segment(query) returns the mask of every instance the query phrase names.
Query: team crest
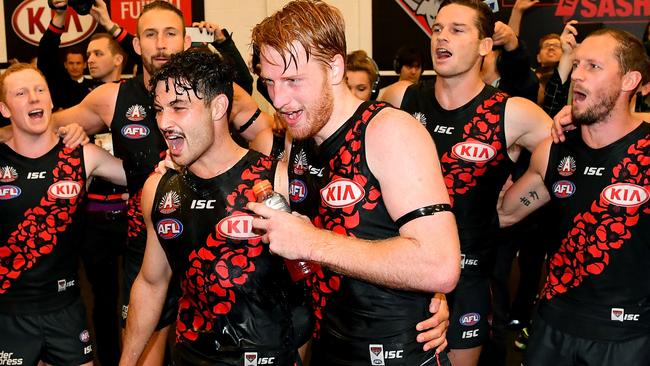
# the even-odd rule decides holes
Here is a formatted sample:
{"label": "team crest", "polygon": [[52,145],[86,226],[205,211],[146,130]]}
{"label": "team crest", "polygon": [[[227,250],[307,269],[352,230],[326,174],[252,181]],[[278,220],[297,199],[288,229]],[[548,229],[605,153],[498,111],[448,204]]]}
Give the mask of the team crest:
{"label": "team crest", "polygon": [[177,210],[180,206],[180,197],[177,192],[173,191],[169,191],[164,194],[161,199],[158,206],[159,212],[163,214],[168,214],[172,213]]}
{"label": "team crest", "polygon": [[18,176],[17,172],[15,168],[10,166],[5,166],[1,168],[0,169],[0,182],[6,183],[14,181]]}
{"label": "team crest", "polygon": [[426,126],[427,125],[426,116],[424,113],[419,112],[415,112],[413,115],[413,117],[417,120],[424,126]]}
{"label": "team crest", "polygon": [[557,168],[558,172],[561,176],[569,176],[573,174],[576,170],[576,164],[574,158],[570,156],[565,156],[560,162]]}
{"label": "team crest", "polygon": [[309,165],[307,161],[307,158],[306,154],[302,148],[299,153],[295,156],[294,160],[293,169],[294,173],[298,175],[303,175],[309,169]]}
{"label": "team crest", "polygon": [[147,115],[145,108],[142,105],[136,104],[128,108],[127,112],[126,113],[126,118],[131,121],[140,121],[144,119]]}

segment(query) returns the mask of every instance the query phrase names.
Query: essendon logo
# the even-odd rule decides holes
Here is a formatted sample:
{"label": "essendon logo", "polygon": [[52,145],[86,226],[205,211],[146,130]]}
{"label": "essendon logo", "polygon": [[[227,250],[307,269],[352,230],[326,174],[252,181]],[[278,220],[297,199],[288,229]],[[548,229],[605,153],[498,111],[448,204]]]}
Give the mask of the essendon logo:
{"label": "essendon logo", "polygon": [[474,312],[472,313],[468,313],[461,316],[459,320],[460,324],[464,326],[472,326],[477,324],[480,320],[480,314]]}
{"label": "essendon logo", "polygon": [[648,200],[650,195],[645,188],[634,184],[626,183],[615,183],[604,188],[601,193],[601,197],[607,202],[613,205],[627,207],[634,207],[642,205]]}
{"label": "essendon logo", "polygon": [[637,321],[637,323],[640,319],[640,315],[638,314],[626,314],[624,309],[622,308],[611,308],[611,320],[614,321],[624,322],[625,321]]}
{"label": "essendon logo", "polygon": [[361,185],[351,180],[344,178],[331,182],[320,191],[321,197],[327,206],[334,208],[341,208],[355,205],[357,203],[363,199],[365,195],[365,191]]}
{"label": "essendon logo", "polygon": [[136,124],[130,124],[125,126],[120,130],[123,136],[129,139],[139,139],[144,138],[149,135],[150,129],[144,125]]}
{"label": "essendon logo", "polygon": [[295,179],[290,182],[289,189],[289,198],[291,202],[299,203],[303,201],[307,196],[307,187],[304,182],[300,180]]}
{"label": "essendon logo", "polygon": [[163,214],[168,214],[172,213],[177,210],[180,206],[180,198],[177,192],[173,191],[169,191],[164,194],[159,203],[159,212]]}
{"label": "essendon logo", "polygon": [[0,182],[7,183],[14,181],[18,176],[16,169],[10,166],[5,166],[1,168],[0,169]]}
{"label": "essendon logo", "polygon": [[221,220],[217,225],[217,229],[218,233],[225,237],[241,240],[244,239],[248,239],[260,237],[260,235],[256,234],[253,230],[252,222],[254,217],[247,214],[241,214],[229,216]]}
{"label": "essendon logo", "polygon": [[575,184],[566,180],[562,180],[557,182],[552,186],[552,190],[554,195],[559,198],[567,198],[571,196],[575,193],[576,189]]}
{"label": "essendon logo", "polygon": [[141,105],[137,104],[131,106],[127,109],[126,116],[128,120],[136,122],[143,120],[147,115],[145,108]]}
{"label": "essendon logo", "polygon": [[71,199],[76,197],[80,194],[81,186],[78,182],[70,181],[60,181],[51,185],[48,189],[49,195],[58,199]]}
{"label": "essendon logo", "polygon": [[371,365],[378,366],[384,366],[385,364],[383,345],[379,344],[370,344],[369,347],[369,351],[370,355]]}
{"label": "essendon logo", "polygon": [[570,156],[565,156],[560,162],[557,168],[559,174],[564,177],[572,175],[576,170],[576,164],[574,158]]}
{"label": "essendon logo", "polygon": [[275,363],[275,357],[258,357],[258,353],[256,352],[245,352],[244,355],[244,366],[248,366],[269,365],[274,365]]}
{"label": "essendon logo", "polygon": [[181,222],[175,219],[171,218],[167,218],[162,220],[157,223],[157,232],[160,237],[167,240],[176,238],[182,234],[183,230],[183,226]]}
{"label": "essendon logo", "polygon": [[463,160],[470,162],[487,162],[493,159],[497,155],[497,150],[493,146],[479,142],[471,141],[466,141],[457,144],[452,147],[452,152],[454,156]]}

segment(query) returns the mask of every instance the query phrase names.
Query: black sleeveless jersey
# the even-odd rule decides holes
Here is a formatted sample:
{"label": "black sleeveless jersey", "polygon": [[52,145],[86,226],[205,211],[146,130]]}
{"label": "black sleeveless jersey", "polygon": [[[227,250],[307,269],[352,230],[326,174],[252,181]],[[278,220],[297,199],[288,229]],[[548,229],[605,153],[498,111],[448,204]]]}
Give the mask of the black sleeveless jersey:
{"label": "black sleeveless jersey", "polygon": [[[310,278],[316,321],[315,338],[312,365],[344,365],[377,364],[372,362],[384,362],[388,365],[407,365],[420,364],[429,357],[416,342],[415,324],[429,315],[427,309],[431,295],[388,288],[337,274],[324,268]],[[312,140],[300,141],[294,140],[289,157],[289,190],[290,202],[293,210],[310,216],[315,226],[360,239],[383,239],[399,236],[399,229],[388,213],[383,200],[379,183],[367,165],[365,146],[365,131],[374,116],[388,104],[368,102],[361,105],[350,119],[317,148]]]}
{"label": "black sleeveless jersey", "polygon": [[436,100],[433,83],[419,83],[408,88],[404,95],[401,107],[423,123],[433,138],[439,157],[444,178],[453,208],[461,241],[461,252],[469,254],[482,254],[489,250],[499,226],[496,206],[499,193],[512,169],[512,162],[508,156],[504,127],[505,108],[508,96],[504,93],[490,86],[486,85],[478,95],[465,105],[453,110],[444,110]]}
{"label": "black sleeveless jersey", "polygon": [[273,182],[277,164],[271,159],[251,150],[231,169],[211,179],[201,179],[189,172],[179,173],[171,171],[162,177],[156,192],[152,214],[152,221],[156,228],[158,239],[164,249],[174,273],[180,277],[182,294],[179,303],[179,314],[176,325],[177,341],[224,365],[243,365],[245,357],[273,358],[275,365],[292,365],[295,360],[291,311],[287,296],[291,284],[281,258],[271,254],[258,233],[252,231],[252,215],[245,208],[247,202],[256,201],[252,188],[255,183],[265,179]]}
{"label": "black sleeveless jersey", "polygon": [[[603,328],[614,327],[612,331],[603,332],[614,336],[621,327],[633,332],[644,323],[646,336],[650,330],[650,207],[648,200],[650,192],[650,124],[642,123],[639,127],[619,140],[603,148],[593,149],[585,144],[578,130],[568,134],[565,143],[552,145],[545,177],[545,184],[551,196],[552,208],[558,219],[558,226],[562,236],[559,248],[551,257],[547,279],[541,297],[552,306],[560,307],[564,312],[572,314],[574,324],[581,318],[587,317],[594,324],[603,319]],[[548,322],[563,329],[566,322],[552,317]],[[589,330],[585,336],[592,337]]]}
{"label": "black sleeveless jersey", "polygon": [[149,92],[145,87],[142,74],[121,82],[111,127],[115,157],[122,159],[127,179],[127,187],[130,195],[128,205],[128,227],[129,247],[143,254],[146,241],[146,232],[140,206],[141,190],[147,178],[153,171],[157,163],[163,159],[166,148],[165,141],[157,126],[153,109],[153,101]]}
{"label": "black sleeveless jersey", "polygon": [[0,236],[3,240],[0,244],[0,312],[10,304],[17,305],[11,312],[29,311],[21,305],[27,303],[40,304],[44,308],[62,306],[59,300],[68,299],[72,296],[78,296],[78,286],[76,278],[77,264],[76,242],[80,236],[75,226],[85,190],[86,179],[82,146],[75,149],[66,148],[59,142],[53,149],[39,158],[28,158],[18,154],[5,144],[0,144]]}

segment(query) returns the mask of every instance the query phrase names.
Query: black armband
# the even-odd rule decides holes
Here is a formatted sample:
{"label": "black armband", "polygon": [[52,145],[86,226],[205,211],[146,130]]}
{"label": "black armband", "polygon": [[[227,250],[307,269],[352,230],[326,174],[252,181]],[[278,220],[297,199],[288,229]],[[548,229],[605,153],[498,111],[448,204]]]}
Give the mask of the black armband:
{"label": "black armband", "polygon": [[242,133],[251,126],[261,113],[261,110],[258,108],[255,112],[246,123],[245,123],[240,127],[238,128],[238,132],[241,133]]}
{"label": "black armband", "polygon": [[422,207],[414,210],[402,216],[395,221],[398,227],[401,227],[405,224],[413,220],[423,216],[428,216],[433,215],[439,212],[447,211],[451,211],[451,204],[436,204]]}

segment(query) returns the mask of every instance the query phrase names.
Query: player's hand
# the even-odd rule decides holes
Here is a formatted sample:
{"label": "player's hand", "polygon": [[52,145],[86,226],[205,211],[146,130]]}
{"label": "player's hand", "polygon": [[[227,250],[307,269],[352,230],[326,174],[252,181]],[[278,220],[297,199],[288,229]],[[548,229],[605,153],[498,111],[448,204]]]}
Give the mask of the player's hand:
{"label": "player's hand", "polygon": [[523,12],[524,12],[540,1],[538,0],[516,0],[514,6],[513,5],[513,10],[517,10]]}
{"label": "player's hand", "polygon": [[442,352],[447,346],[446,332],[449,325],[449,310],[445,295],[437,292],[432,299],[430,305],[429,310],[433,315],[429,318],[417,324],[416,329],[419,333],[416,339],[418,343],[424,343],[423,350],[427,351],[436,347],[436,353]]}
{"label": "player's hand", "polygon": [[577,42],[575,37],[578,35],[578,30],[573,26],[579,22],[576,20],[571,20],[567,22],[560,36],[561,44],[563,53],[570,54],[577,46]]}
{"label": "player's hand", "polygon": [[495,29],[492,38],[495,46],[503,45],[504,49],[507,51],[512,51],[518,47],[519,43],[518,38],[513,29],[509,26],[501,21],[497,21],[495,24]]}
{"label": "player's hand", "polygon": [[91,8],[90,13],[93,18],[108,31],[114,24],[111,19],[108,10],[107,6],[104,0],[96,0]]}
{"label": "player's hand", "polygon": [[226,37],[222,31],[220,26],[216,23],[213,23],[205,21],[197,22],[192,23],[192,26],[200,28],[202,31],[206,31],[210,34],[214,34],[214,39],[218,44],[226,40]]}
{"label": "player's hand", "polygon": [[69,0],[52,0],[51,5],[54,10],[58,13],[65,13],[67,9],[68,1]]}
{"label": "player's hand", "polygon": [[252,224],[255,229],[260,230],[264,232],[263,241],[269,243],[269,248],[272,253],[276,254],[288,259],[312,260],[311,243],[316,242],[315,238],[319,234],[319,230],[312,225],[309,218],[296,212],[288,213],[270,208],[261,203],[251,202],[247,204],[247,209],[255,213],[258,217],[253,220]]}
{"label": "player's hand", "polygon": [[573,130],[577,127],[572,122],[571,110],[571,106],[567,105],[558,112],[553,119],[553,124],[551,129],[551,133],[554,143],[557,143],[565,141],[564,131],[568,131]]}
{"label": "player's hand", "polygon": [[174,162],[171,158],[171,155],[169,150],[170,149],[166,150],[166,155],[165,159],[160,161],[156,166],[154,170],[157,173],[164,175],[169,169],[177,171],[180,171],[181,167]]}
{"label": "player's hand", "polygon": [[56,130],[57,135],[61,138],[66,147],[71,148],[75,148],[80,145],[84,145],[90,141],[89,137],[81,126],[75,123],[73,123],[66,126],[60,127]]}

